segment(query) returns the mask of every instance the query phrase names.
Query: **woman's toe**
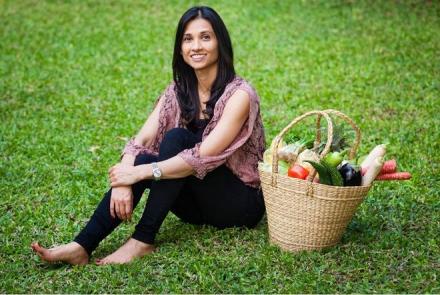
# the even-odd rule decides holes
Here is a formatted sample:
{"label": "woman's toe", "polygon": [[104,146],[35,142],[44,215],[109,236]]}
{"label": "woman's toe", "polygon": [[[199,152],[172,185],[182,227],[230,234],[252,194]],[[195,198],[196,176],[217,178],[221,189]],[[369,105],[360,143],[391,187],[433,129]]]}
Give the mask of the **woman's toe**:
{"label": "woman's toe", "polygon": [[38,254],[41,254],[43,252],[43,248],[36,242],[31,245],[31,246],[34,251]]}
{"label": "woman's toe", "polygon": [[32,244],[31,242],[31,248],[35,251],[36,251],[38,244],[37,242],[33,242]]}

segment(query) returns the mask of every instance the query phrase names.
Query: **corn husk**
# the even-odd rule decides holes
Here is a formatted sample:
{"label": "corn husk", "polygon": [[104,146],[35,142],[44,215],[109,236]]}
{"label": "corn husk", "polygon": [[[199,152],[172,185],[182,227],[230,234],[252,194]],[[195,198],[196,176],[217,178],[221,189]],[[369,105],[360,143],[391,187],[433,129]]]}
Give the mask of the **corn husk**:
{"label": "corn husk", "polygon": [[314,170],[313,166],[309,163],[304,161],[309,161],[320,162],[320,159],[318,154],[308,149],[306,149],[300,153],[297,158],[295,164],[297,164],[301,166],[309,171],[309,173],[312,173]]}

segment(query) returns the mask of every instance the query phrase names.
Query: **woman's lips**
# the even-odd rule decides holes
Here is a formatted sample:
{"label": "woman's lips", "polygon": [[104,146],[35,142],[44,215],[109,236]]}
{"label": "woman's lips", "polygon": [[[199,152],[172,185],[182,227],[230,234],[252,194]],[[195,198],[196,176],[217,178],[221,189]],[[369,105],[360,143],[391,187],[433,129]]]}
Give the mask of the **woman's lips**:
{"label": "woman's lips", "polygon": [[202,54],[193,54],[195,55],[191,55],[191,59],[195,62],[199,62],[203,60],[204,59],[206,55]]}

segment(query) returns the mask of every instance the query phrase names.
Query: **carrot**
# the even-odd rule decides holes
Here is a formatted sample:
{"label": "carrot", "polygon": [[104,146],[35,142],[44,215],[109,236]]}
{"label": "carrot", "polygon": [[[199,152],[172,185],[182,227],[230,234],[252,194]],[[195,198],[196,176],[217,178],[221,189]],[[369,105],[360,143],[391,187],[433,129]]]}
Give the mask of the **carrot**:
{"label": "carrot", "polygon": [[[397,169],[397,161],[394,159],[390,160],[385,161],[383,166],[379,174],[380,175],[390,173],[395,173]],[[368,169],[368,167],[362,167],[361,170],[361,174],[364,175]]]}
{"label": "carrot", "polygon": [[390,173],[382,174],[378,175],[375,180],[381,180],[379,181],[388,180],[406,180],[411,179],[412,175],[408,172],[393,172],[395,173]]}
{"label": "carrot", "polygon": [[395,173],[397,168],[397,161],[394,159],[390,160],[385,161],[380,173],[380,174]]}
{"label": "carrot", "polygon": [[371,184],[379,174],[382,168],[384,162],[382,157],[381,156],[374,159],[374,160],[363,177],[362,178],[362,186],[367,186]]}

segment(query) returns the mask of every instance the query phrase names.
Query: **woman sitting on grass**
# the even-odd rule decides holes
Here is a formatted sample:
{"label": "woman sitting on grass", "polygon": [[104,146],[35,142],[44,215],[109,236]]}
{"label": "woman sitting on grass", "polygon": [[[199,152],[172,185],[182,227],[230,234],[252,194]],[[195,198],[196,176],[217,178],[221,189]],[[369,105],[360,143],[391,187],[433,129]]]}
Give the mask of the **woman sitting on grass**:
{"label": "woman sitting on grass", "polygon": [[235,227],[255,227],[265,212],[257,166],[264,150],[264,133],[259,108],[259,98],[254,89],[243,79],[235,75],[232,46],[228,32],[220,16],[210,7],[193,7],[183,14],[178,24],[175,41],[173,61],[173,81],[158,99],[155,108],[136,137],[126,144],[121,162],[108,170],[112,189],[108,191],[85,227],[72,242],[55,248],[47,249],[35,242],[31,247],[45,262],[60,261],[72,264],[87,264],[91,254],[102,240],[108,235],[124,220],[129,220],[145,189],[151,190],[142,216],[131,238],[115,252],[102,259],[95,260],[97,264],[126,263],[153,251],[155,236],[169,210],[186,223],[207,224],[220,228]]}

